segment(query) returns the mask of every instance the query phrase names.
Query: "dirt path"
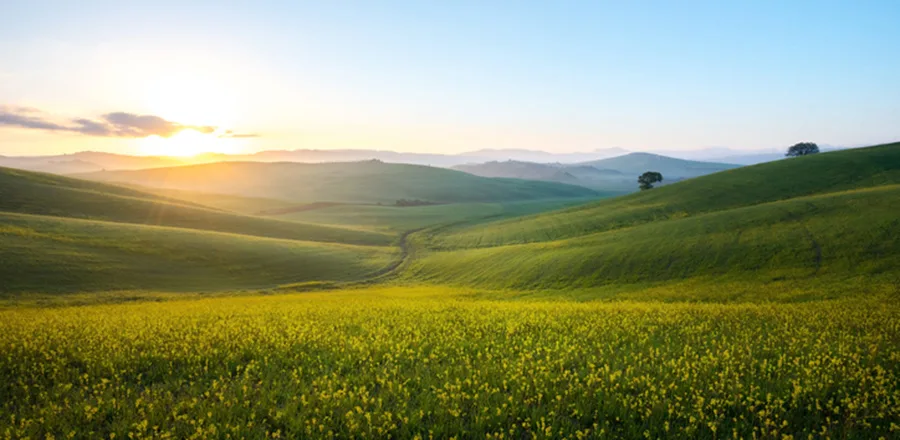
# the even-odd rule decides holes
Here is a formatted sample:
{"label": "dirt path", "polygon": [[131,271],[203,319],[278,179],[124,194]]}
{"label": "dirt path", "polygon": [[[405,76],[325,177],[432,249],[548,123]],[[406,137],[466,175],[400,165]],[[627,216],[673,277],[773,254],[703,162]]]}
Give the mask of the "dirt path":
{"label": "dirt path", "polygon": [[376,279],[390,275],[398,269],[405,263],[407,262],[411,254],[409,240],[409,236],[417,232],[421,231],[426,228],[420,228],[406,231],[400,235],[398,245],[400,249],[400,255],[398,259],[386,267],[373,274],[368,281],[373,281]]}

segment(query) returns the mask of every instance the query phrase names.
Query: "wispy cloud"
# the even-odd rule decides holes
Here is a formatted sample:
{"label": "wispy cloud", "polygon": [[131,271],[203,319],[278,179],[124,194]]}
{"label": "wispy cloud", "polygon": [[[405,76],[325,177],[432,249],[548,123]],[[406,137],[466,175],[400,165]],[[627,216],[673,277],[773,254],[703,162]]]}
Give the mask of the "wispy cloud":
{"label": "wispy cloud", "polygon": [[[0,126],[6,126],[47,131],[79,133],[87,136],[141,138],[154,135],[167,138],[183,130],[190,129],[206,134],[216,133],[217,126],[201,126],[180,124],[154,115],[141,115],[124,112],[107,113],[95,119],[85,118],[78,118],[59,121],[36,109],[24,107],[0,106]],[[241,134],[227,130],[219,137],[258,137],[258,134]]]}

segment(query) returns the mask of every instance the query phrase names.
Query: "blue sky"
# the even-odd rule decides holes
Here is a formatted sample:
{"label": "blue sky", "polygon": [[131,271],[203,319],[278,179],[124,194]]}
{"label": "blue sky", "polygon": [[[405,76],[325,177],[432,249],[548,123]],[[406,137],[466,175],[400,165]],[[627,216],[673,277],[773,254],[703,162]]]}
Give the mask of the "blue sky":
{"label": "blue sky", "polygon": [[[306,148],[372,148],[428,152],[458,152],[483,148],[528,148],[564,152],[616,147],[638,150],[689,149],[716,146],[750,149],[771,148],[806,140],[835,145],[860,145],[900,139],[900,26],[900,1],[793,2],[488,2],[175,2],[45,1],[9,2],[0,13],[0,104],[19,121],[26,106],[32,118],[67,125],[71,119],[84,118],[105,123],[104,116],[114,112],[155,116],[179,126],[215,126],[216,134],[144,138],[87,134],[78,129],[48,130],[8,122],[0,127],[0,154],[42,154],[90,149],[138,153],[185,153],[197,150],[241,151]],[[247,136],[228,137],[225,130]]]}

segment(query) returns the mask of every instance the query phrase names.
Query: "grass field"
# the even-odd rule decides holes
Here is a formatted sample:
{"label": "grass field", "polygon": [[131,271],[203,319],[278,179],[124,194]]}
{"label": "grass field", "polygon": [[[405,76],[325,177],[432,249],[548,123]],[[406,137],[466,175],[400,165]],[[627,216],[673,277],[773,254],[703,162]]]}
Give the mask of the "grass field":
{"label": "grass field", "polygon": [[0,382],[0,433],[9,437],[152,438],[723,438],[892,438],[900,433],[900,310],[895,302],[856,301],[794,305],[721,305],[483,301],[453,290],[380,288],[360,291],[51,309],[14,309],[0,312],[0,375],[14,379]]}
{"label": "grass field", "polygon": [[552,213],[517,218],[443,234],[437,242],[443,247],[479,247],[564,239],[648,223],[805,196],[892,184],[900,184],[900,143],[881,146],[827,153],[739,168],[701,177],[635,194],[602,201]]}
{"label": "grass field", "polygon": [[[419,251],[406,274],[407,278],[438,283],[525,290],[584,288],[648,282],[677,281],[698,277],[708,278],[711,283],[756,281],[760,300],[771,294],[764,284],[783,285],[783,281],[795,281],[814,286],[817,277],[837,281],[849,278],[869,277],[868,283],[886,284],[885,288],[900,289],[900,275],[895,271],[900,265],[900,217],[896,214],[900,201],[900,184],[874,188],[798,198],[612,230],[563,240],[451,251]],[[838,283],[834,290],[853,296],[859,289]],[[733,298],[737,291],[723,293],[717,300]]]}
{"label": "grass field", "polygon": [[17,213],[185,228],[273,238],[381,246],[390,244],[395,238],[390,235],[344,228],[288,222],[236,214],[207,208],[195,203],[152,195],[127,188],[44,174],[0,168],[0,212]]}
{"label": "grass field", "polygon": [[173,199],[199,204],[206,207],[237,213],[249,215],[255,215],[262,212],[289,208],[297,206],[296,202],[260,197],[251,197],[191,191],[164,189],[150,187],[132,186],[139,191]]}
{"label": "grass field", "polygon": [[319,224],[340,226],[396,233],[445,224],[471,224],[553,210],[585,203],[593,198],[566,198],[521,202],[493,203],[461,203],[425,206],[402,207],[370,205],[339,205],[277,216],[273,218]]}
{"label": "grass field", "polygon": [[0,267],[0,296],[13,297],[36,293],[68,293],[142,289],[154,291],[181,292],[270,288],[283,284],[313,281],[343,281],[363,279],[390,264],[398,255],[395,247],[360,246],[273,239],[184,229],[0,213],[0,257],[3,263]]}

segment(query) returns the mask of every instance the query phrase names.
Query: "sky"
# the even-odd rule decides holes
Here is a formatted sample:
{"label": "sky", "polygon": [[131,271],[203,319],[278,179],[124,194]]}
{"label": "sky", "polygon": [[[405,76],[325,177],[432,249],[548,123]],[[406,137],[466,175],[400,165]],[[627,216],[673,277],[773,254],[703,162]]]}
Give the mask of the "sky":
{"label": "sky", "polygon": [[455,153],[486,148],[520,148],[567,152],[619,147],[631,150],[684,150],[722,146],[741,149],[765,149],[806,141],[846,147],[900,140],[900,1],[879,1],[630,2],[618,1],[454,1],[450,2],[340,1],[53,1],[31,0],[0,3],[0,155],[60,154],[86,150],[139,154],[192,154],[204,151],[238,153],[277,149],[365,148],[434,153]]}

